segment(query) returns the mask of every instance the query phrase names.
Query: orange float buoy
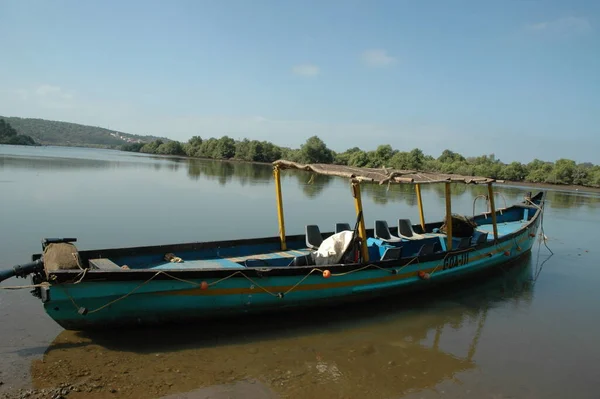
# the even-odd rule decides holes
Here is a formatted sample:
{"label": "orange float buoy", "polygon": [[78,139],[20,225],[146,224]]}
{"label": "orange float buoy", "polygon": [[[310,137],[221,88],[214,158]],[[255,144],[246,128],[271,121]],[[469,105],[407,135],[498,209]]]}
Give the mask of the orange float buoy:
{"label": "orange float buoy", "polygon": [[419,270],[421,271],[418,271],[418,277],[422,279],[424,279],[426,274],[423,270]]}
{"label": "orange float buoy", "polygon": [[504,255],[507,256],[511,255],[510,254],[510,252],[508,251],[504,251]]}
{"label": "orange float buoy", "polygon": [[206,281],[202,281],[200,285],[200,288],[203,290],[205,290],[209,288],[209,286],[207,282]]}
{"label": "orange float buoy", "polygon": [[325,270],[324,272],[323,270],[323,276],[324,278],[328,278],[331,277],[331,272],[329,270]]}

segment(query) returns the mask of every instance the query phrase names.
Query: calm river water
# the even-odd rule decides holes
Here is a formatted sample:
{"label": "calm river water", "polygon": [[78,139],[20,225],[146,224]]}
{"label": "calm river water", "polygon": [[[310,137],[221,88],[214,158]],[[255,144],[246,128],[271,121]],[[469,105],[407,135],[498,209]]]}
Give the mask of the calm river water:
{"label": "calm river water", "polygon": [[[92,335],[64,331],[44,314],[41,302],[26,290],[14,291],[0,290],[0,394],[11,395],[23,387],[47,388],[64,383],[81,385],[81,392],[71,392],[67,397],[159,397],[210,387],[203,393],[244,392],[238,397],[331,398],[600,398],[600,254],[595,231],[600,224],[600,195],[549,190],[544,225],[553,257],[544,246],[537,245],[519,265],[488,280],[434,294],[392,298],[381,302],[312,311],[287,317],[246,319],[201,325],[114,332]],[[266,165],[166,158],[95,149],[0,146],[0,269],[29,260],[31,254],[39,252],[42,237],[77,237],[79,249],[131,246],[276,235],[278,230],[271,168]],[[347,180],[285,171],[283,185],[287,233],[302,233],[305,224],[315,224],[330,232],[336,222],[354,223],[354,209]],[[391,224],[401,216],[419,220],[413,188],[367,185],[362,190],[367,225],[384,218]],[[444,217],[443,186],[423,187],[425,218],[432,220]],[[485,187],[454,186],[453,211],[469,215],[473,213],[473,200]],[[509,204],[520,200],[528,188],[498,186]],[[0,287],[28,283],[20,278],[3,282]]]}

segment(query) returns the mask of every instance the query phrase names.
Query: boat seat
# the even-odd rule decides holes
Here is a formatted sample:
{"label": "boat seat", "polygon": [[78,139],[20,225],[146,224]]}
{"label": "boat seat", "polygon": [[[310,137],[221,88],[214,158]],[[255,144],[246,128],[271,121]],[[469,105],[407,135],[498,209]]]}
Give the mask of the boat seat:
{"label": "boat seat", "polygon": [[322,235],[321,235],[319,227],[316,225],[306,225],[305,230],[305,238],[307,247],[311,249],[318,249],[323,241]]}
{"label": "boat seat", "polygon": [[382,261],[391,260],[397,260],[401,258],[402,252],[403,247],[389,247],[387,248],[386,248],[380,260]]}
{"label": "boat seat", "polygon": [[411,221],[408,219],[399,219],[398,222],[398,233],[401,238],[410,239],[423,239],[424,237],[423,235],[415,233],[412,227]]}
{"label": "boat seat", "polygon": [[338,233],[344,231],[350,231],[352,230],[349,223],[336,223],[335,228],[335,233]]}
{"label": "boat seat", "polygon": [[303,256],[298,256],[294,258],[290,264],[290,266],[303,266],[314,265],[314,263],[313,259],[311,255],[301,255]]}
{"label": "boat seat", "polygon": [[471,243],[471,237],[462,237],[459,242],[457,249],[464,249],[470,247]]}
{"label": "boat seat", "polygon": [[88,261],[91,268],[104,270],[115,271],[122,271],[123,269],[109,259],[105,258],[99,258],[95,259],[89,259]]}
{"label": "boat seat", "polygon": [[374,234],[375,238],[379,239],[385,242],[401,242],[401,238],[391,235],[387,222],[382,220],[376,220],[375,223]]}
{"label": "boat seat", "polygon": [[426,256],[434,254],[436,245],[434,244],[440,244],[436,242],[427,242],[421,246],[417,254],[418,257],[422,256]]}
{"label": "boat seat", "polygon": [[476,245],[481,244],[487,242],[488,235],[487,231],[486,233],[480,233],[475,237],[473,237],[472,242],[473,245]]}

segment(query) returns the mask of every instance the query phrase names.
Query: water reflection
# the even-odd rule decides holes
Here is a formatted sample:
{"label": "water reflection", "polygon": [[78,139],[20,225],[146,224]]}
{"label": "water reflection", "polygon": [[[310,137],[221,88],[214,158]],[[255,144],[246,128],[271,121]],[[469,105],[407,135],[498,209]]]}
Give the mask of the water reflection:
{"label": "water reflection", "polygon": [[191,179],[198,180],[202,177],[211,180],[216,180],[222,185],[235,181],[243,186],[249,184],[251,185],[264,184],[272,181],[272,169],[270,165],[263,165],[240,162],[214,161],[210,160],[188,159],[188,175]]}
{"label": "water reflection", "polygon": [[[87,333],[63,332],[59,334],[41,359],[32,363],[33,384],[40,389],[65,381],[74,382],[90,392],[105,393],[117,388],[122,396],[153,397],[246,379],[256,379],[268,385],[283,397],[395,397],[433,387],[442,382],[455,378],[458,373],[477,370],[476,355],[479,346],[496,344],[487,341],[483,329],[491,309],[509,306],[526,312],[532,300],[531,267],[529,258],[525,258],[511,269],[487,280],[454,286],[436,294],[426,294],[388,298],[384,300],[336,308],[324,308],[273,317],[252,317],[174,328]],[[445,348],[444,339],[453,341],[450,348]]]}
{"label": "water reflection", "polygon": [[333,182],[335,178],[334,177],[311,173],[313,174],[304,173],[300,171],[287,171],[287,173],[292,172],[290,175],[294,177],[297,180],[298,184],[302,189],[302,191],[306,197],[311,198],[315,198],[319,196],[327,186]]}
{"label": "water reflection", "polygon": [[[217,181],[221,185],[233,183],[252,186],[272,183],[272,167],[268,164],[255,164],[244,162],[233,162],[133,154],[117,152],[105,158],[27,156],[23,155],[0,155],[0,170],[35,170],[47,172],[61,172],[73,170],[98,169],[120,169],[141,168],[159,171],[164,169],[175,172],[187,165],[187,176],[193,180],[207,179]],[[374,203],[381,205],[392,203],[404,203],[411,207],[416,206],[416,197],[413,185],[392,185],[364,184],[362,190],[365,196],[372,199]],[[336,181],[344,185],[347,179],[311,174],[301,171],[286,170],[282,177],[296,180],[306,198],[316,198],[330,185]],[[562,209],[584,207],[595,209],[600,203],[600,195],[593,193],[572,192],[549,189],[546,197],[552,207]],[[497,206],[501,207],[522,199],[524,192],[534,190],[519,186],[497,185],[496,191],[500,193],[497,199]],[[487,194],[487,187],[458,184],[452,184],[451,189],[454,201],[466,195],[470,198]],[[431,196],[436,198],[436,204],[444,204],[445,188],[443,184],[424,185],[422,191],[424,197]]]}

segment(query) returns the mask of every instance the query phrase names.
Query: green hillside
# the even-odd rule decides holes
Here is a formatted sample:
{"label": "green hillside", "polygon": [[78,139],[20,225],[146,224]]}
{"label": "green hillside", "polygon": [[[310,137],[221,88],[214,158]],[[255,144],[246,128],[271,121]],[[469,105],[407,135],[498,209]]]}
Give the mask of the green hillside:
{"label": "green hillside", "polygon": [[38,143],[48,145],[117,148],[128,142],[149,142],[160,138],[159,137],[134,135],[98,127],[65,122],[53,121],[41,119],[12,117],[0,117],[7,122],[21,135],[31,136]]}

